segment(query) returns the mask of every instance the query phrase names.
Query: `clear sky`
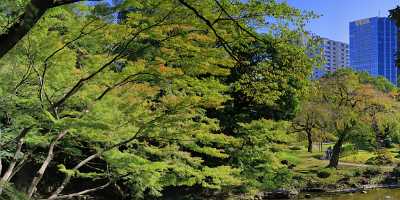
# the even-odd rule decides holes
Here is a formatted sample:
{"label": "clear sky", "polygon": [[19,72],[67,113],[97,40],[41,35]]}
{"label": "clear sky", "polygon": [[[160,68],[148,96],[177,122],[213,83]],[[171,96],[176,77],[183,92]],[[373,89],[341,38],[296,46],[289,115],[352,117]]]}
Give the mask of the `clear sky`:
{"label": "clear sky", "polygon": [[292,6],[306,10],[312,10],[322,16],[318,19],[314,20],[308,25],[308,29],[312,32],[322,37],[325,37],[331,39],[348,43],[349,37],[349,22],[360,19],[379,16],[383,17],[388,15],[388,10],[391,9],[400,4],[400,0],[285,0]]}

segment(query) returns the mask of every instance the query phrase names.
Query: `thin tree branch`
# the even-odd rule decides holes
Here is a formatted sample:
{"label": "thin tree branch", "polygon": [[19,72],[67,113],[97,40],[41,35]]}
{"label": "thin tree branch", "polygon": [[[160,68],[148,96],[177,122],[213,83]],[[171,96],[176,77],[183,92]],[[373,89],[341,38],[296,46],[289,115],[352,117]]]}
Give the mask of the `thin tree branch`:
{"label": "thin tree branch", "polygon": [[145,75],[156,76],[155,74],[147,73],[137,73],[128,76],[122,80],[111,86],[107,87],[101,94],[101,95],[96,98],[96,101],[98,101],[102,99],[107,93],[116,88],[121,87],[129,83],[135,82],[137,80],[133,79],[138,76]]}
{"label": "thin tree branch", "polygon": [[260,39],[259,37],[241,25],[236,19],[231,16],[218,0],[214,0],[215,2],[218,6],[223,12],[224,13],[225,13],[232,22],[234,22],[237,27],[246,33],[250,36],[259,41],[265,43],[265,41]]}
{"label": "thin tree branch", "polygon": [[52,5],[52,7],[56,7],[60,6],[74,3],[87,1],[90,2],[100,2],[104,0],[57,0],[59,1],[55,1]]}
{"label": "thin tree branch", "polygon": [[13,158],[7,170],[4,174],[2,178],[1,177],[1,182],[8,182],[10,179],[12,173],[18,161],[18,156],[20,155],[22,147],[24,143],[24,139],[26,135],[30,130],[32,127],[33,126],[26,128],[24,128],[16,139],[17,141],[17,145],[16,150],[14,154]]}
{"label": "thin tree branch", "polygon": [[47,69],[48,71],[49,63],[50,59],[54,57],[56,54],[60,52],[73,43],[88,35],[97,31],[107,26],[107,24],[104,24],[94,29],[87,32],[85,32],[85,29],[96,20],[93,20],[88,23],[84,25],[80,31],[79,35],[73,39],[66,43],[61,47],[48,56],[44,61],[44,67],[43,71],[41,75],[40,82],[40,88],[39,93],[41,101],[43,101],[43,96],[44,94],[47,100],[54,109],[53,103],[44,90],[45,90],[45,85],[46,75]]}
{"label": "thin tree branch", "polygon": [[34,192],[36,192],[37,185],[38,185],[42,178],[48,166],[52,160],[54,156],[54,148],[59,140],[63,138],[67,133],[67,131],[65,130],[61,132],[60,132],[50,145],[46,159],[43,162],[40,168],[37,172],[31,183],[31,184],[28,190],[28,198],[31,198]]}
{"label": "thin tree branch", "polygon": [[25,164],[28,159],[31,155],[31,151],[30,153],[24,153],[24,154],[23,158],[19,161],[12,173],[9,179],[11,180],[22,168]]}
{"label": "thin tree branch", "polygon": [[210,21],[205,17],[195,8],[183,0],[179,0],[179,2],[189,9],[193,11],[198,18],[205,22],[206,25],[212,30],[214,34],[217,38],[222,44],[222,46],[225,50],[236,62],[241,63],[240,59],[236,57],[232,48],[225,39],[221,36],[220,36],[218,32],[214,27],[211,21]]}
{"label": "thin tree branch", "polygon": [[77,197],[90,193],[98,191],[103,189],[109,186],[112,182],[110,181],[105,184],[98,187],[93,188],[84,190],[80,192],[74,193],[71,194],[58,196],[57,199],[71,199],[75,197]]}

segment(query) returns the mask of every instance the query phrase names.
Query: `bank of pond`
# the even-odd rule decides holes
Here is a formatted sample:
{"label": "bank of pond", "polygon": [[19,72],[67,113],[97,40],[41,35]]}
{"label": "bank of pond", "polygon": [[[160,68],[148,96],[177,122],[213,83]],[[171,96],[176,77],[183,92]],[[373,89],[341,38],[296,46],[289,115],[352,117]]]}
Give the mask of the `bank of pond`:
{"label": "bank of pond", "polygon": [[304,195],[301,196],[300,199],[322,200],[399,200],[400,198],[400,189],[372,189],[374,190],[370,190],[359,192],[349,193],[327,194],[313,194],[308,198],[304,197]]}

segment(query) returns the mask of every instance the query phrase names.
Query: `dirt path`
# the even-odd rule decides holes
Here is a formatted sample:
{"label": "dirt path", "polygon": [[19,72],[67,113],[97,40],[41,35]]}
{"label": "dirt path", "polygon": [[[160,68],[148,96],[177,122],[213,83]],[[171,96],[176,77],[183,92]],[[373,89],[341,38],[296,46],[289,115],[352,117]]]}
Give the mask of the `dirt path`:
{"label": "dirt path", "polygon": [[385,165],[385,166],[369,165],[363,164],[351,163],[339,162],[339,166],[357,167],[367,168],[370,167],[378,167],[386,169],[388,169],[392,170],[395,166]]}

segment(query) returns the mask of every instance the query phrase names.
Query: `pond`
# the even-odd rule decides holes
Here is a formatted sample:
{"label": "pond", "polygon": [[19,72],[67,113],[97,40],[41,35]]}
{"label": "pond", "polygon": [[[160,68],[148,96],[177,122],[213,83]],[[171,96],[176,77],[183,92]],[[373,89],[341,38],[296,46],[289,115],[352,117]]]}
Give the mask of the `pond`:
{"label": "pond", "polygon": [[400,189],[378,189],[374,190],[370,190],[369,192],[368,190],[366,194],[358,193],[340,194],[333,196],[325,196],[323,195],[319,197],[314,197],[310,199],[313,200],[400,200]]}

